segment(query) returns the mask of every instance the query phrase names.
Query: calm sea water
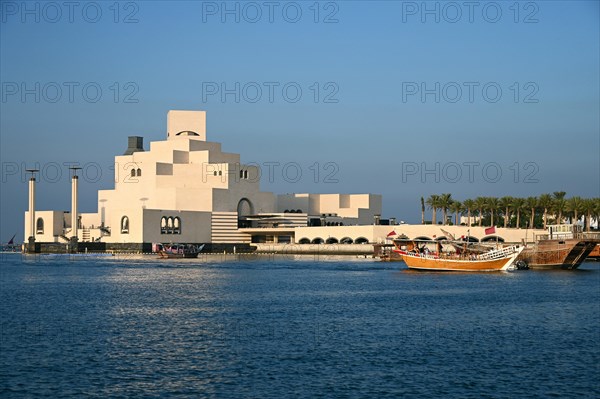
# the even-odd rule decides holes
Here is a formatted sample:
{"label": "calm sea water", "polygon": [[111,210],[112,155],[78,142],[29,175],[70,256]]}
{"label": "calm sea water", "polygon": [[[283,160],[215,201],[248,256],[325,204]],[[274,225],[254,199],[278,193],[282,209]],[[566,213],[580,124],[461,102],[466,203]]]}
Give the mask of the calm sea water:
{"label": "calm sea water", "polygon": [[580,271],[522,271],[510,273],[466,274],[410,272],[400,263],[381,263],[366,259],[305,257],[300,260],[282,257],[217,257],[186,261],[159,261],[150,257],[86,257],[1,255],[0,276],[0,397],[207,397],[240,398],[325,397],[506,398],[529,397],[600,397],[600,264],[586,263]]}

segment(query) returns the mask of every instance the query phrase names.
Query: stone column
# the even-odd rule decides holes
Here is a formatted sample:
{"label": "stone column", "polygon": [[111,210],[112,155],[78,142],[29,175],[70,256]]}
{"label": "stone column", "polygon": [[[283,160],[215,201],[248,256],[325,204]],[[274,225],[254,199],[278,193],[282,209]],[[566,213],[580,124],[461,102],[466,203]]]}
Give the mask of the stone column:
{"label": "stone column", "polygon": [[77,238],[78,228],[78,176],[72,176],[72,197],[71,218],[72,236]]}
{"label": "stone column", "polygon": [[35,238],[36,230],[35,207],[35,183],[36,181],[35,176],[32,176],[29,181],[29,229],[30,235],[28,238],[28,252],[35,252]]}

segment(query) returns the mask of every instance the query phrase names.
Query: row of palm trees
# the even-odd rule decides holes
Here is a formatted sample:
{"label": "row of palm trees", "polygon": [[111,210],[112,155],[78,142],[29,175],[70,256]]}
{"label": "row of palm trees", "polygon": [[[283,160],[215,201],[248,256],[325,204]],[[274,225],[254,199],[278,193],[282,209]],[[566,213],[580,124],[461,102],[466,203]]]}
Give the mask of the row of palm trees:
{"label": "row of palm trees", "polygon": [[542,194],[538,197],[533,196],[524,198],[506,196],[502,197],[479,197],[462,201],[455,200],[449,192],[439,195],[433,194],[426,199],[421,196],[421,222],[425,225],[425,206],[432,210],[432,224],[437,224],[437,212],[442,211],[442,224],[448,224],[448,213],[455,214],[454,224],[459,225],[459,215],[467,215],[467,226],[471,226],[472,217],[477,219],[478,226],[487,225],[491,226],[500,225],[504,227],[529,227],[546,229],[547,225],[551,222],[556,224],[563,223],[568,219],[570,223],[574,223],[584,216],[585,226],[589,232],[592,218],[598,220],[600,216],[600,198],[584,198],[577,196],[566,198],[566,192],[558,191],[551,194]]}

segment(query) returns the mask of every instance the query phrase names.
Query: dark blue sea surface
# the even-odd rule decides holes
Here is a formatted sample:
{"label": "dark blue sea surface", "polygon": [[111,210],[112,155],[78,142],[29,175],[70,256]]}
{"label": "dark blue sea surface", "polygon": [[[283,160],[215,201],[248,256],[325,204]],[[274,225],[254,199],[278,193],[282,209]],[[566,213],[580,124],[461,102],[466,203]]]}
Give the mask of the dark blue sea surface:
{"label": "dark blue sea surface", "polygon": [[426,398],[599,398],[600,390],[600,263],[585,263],[578,271],[524,271],[481,274],[411,272],[402,264],[352,258],[253,256],[215,256],[183,261],[158,260],[153,257],[29,256],[2,254],[0,268],[0,397],[112,397],[319,398],[389,397]]}

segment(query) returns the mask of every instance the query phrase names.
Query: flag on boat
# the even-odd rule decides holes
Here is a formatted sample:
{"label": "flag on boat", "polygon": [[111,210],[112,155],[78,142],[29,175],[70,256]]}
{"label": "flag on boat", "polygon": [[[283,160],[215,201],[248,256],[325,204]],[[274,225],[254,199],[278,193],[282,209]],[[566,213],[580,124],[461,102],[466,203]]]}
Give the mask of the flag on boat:
{"label": "flag on boat", "polygon": [[390,237],[398,235],[397,234],[394,230],[392,231],[391,232],[387,234],[386,239],[390,239]]}
{"label": "flag on boat", "polygon": [[496,233],[495,226],[491,226],[493,227],[487,228],[485,230],[485,234],[487,235],[491,234],[495,234]]}

